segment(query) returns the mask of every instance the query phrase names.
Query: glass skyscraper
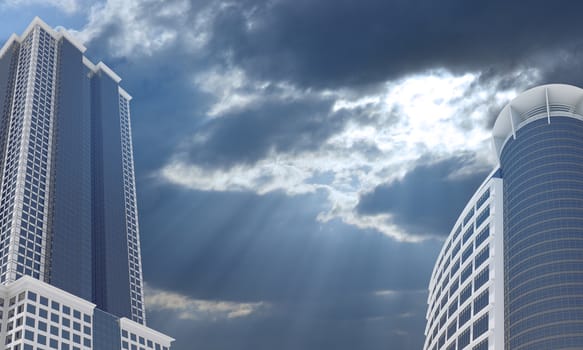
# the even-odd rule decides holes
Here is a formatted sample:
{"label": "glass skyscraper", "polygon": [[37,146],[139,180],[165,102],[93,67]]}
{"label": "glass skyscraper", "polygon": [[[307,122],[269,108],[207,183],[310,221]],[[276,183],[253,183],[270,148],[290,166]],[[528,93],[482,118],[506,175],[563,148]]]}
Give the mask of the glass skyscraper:
{"label": "glass skyscraper", "polygon": [[0,50],[0,337],[8,350],[39,349],[169,349],[172,339],[145,326],[145,314],[130,122],[130,95],[119,86],[120,78],[103,63],[94,64],[84,56],[85,47],[64,31],[56,31],[36,17],[21,36],[12,35]]}
{"label": "glass skyscraper", "polygon": [[498,116],[493,129],[494,147],[499,163],[470,200],[445,242],[433,271],[429,287],[425,350],[486,349],[538,350],[547,349],[583,349],[583,90],[573,86],[554,84],[537,87],[521,94],[508,104]]}

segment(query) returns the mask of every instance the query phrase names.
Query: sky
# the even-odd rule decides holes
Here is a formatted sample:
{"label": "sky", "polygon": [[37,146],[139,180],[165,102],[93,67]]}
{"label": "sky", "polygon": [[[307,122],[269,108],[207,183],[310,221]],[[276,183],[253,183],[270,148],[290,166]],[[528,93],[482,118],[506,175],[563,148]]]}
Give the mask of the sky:
{"label": "sky", "polygon": [[122,77],[121,85],[132,95],[132,123],[148,325],[176,338],[173,349],[236,350],[337,350],[418,349],[422,348],[428,280],[441,245],[466,202],[496,164],[490,141],[491,126],[502,107],[523,90],[545,83],[565,83],[583,86],[583,26],[580,19],[581,1],[343,0],[1,0],[0,5],[0,43],[14,33],[21,34],[36,15],[52,26],[65,28],[88,47],[86,54],[93,62],[103,61]]}

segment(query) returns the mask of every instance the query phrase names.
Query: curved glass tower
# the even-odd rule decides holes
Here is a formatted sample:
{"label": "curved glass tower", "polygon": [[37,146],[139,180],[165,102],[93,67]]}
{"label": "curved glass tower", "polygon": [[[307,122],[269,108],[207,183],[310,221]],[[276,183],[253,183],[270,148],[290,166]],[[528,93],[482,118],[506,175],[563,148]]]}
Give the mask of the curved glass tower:
{"label": "curved glass tower", "polygon": [[[572,86],[554,84],[537,87],[521,94],[507,105],[499,115],[493,129],[493,141],[499,164],[474,195],[458,219],[440,254],[431,279],[429,291],[425,349],[530,349],[583,349],[583,90]],[[460,232],[466,230],[465,218],[480,207],[477,201],[488,192],[495,198],[490,200],[490,236],[489,240],[490,256],[486,261],[490,269],[488,305],[482,306],[475,288],[468,298],[460,296],[454,287],[458,282],[457,268],[449,267],[451,261],[457,266],[457,259],[451,247],[457,247]],[[469,319],[449,310],[471,308],[472,312]],[[489,309],[489,321],[477,326],[484,312]],[[469,265],[462,260],[460,270],[469,269]],[[470,249],[468,245],[461,239],[461,250]],[[478,242],[474,241],[473,249],[484,249],[475,247]],[[474,300],[471,306],[466,300]]]}
{"label": "curved glass tower", "polygon": [[[583,347],[583,119],[577,112],[576,101],[556,100],[559,95],[573,93],[580,100],[583,96],[583,90],[564,86],[551,86],[538,89],[539,97],[544,92],[543,106],[534,105],[522,120],[515,120],[514,131],[500,147],[500,164],[504,173],[504,243],[505,321],[506,326],[505,343],[507,349],[571,349]],[[513,117],[518,111],[513,111],[507,118]],[[546,106],[547,96],[551,99]]]}

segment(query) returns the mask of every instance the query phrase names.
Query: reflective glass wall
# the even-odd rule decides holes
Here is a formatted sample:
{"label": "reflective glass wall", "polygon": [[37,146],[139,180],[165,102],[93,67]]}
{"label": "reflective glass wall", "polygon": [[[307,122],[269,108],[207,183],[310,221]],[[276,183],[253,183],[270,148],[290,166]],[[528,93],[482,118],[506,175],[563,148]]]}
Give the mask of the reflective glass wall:
{"label": "reflective glass wall", "polygon": [[504,180],[503,187],[504,211],[505,348],[514,350],[561,349],[583,348],[583,121],[569,117],[552,117],[550,125],[546,117],[527,123],[516,131],[516,138],[511,137],[502,150],[500,160]]}

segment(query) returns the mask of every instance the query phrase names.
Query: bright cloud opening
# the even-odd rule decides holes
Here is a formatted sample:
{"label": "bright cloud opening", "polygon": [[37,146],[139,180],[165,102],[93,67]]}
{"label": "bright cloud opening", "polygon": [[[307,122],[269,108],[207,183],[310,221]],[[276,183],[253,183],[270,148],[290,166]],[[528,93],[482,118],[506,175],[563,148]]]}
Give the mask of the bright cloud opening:
{"label": "bright cloud opening", "polygon": [[[423,238],[403,231],[393,223],[390,214],[362,215],[355,210],[361,195],[381,184],[389,183],[402,177],[417,165],[420,158],[434,162],[464,153],[476,155],[477,163],[468,166],[485,168],[492,166],[495,161],[490,148],[490,132],[487,122],[492,106],[502,106],[535,79],[538,73],[534,70],[516,74],[515,84],[511,89],[499,90],[501,77],[488,80],[486,84],[479,84],[479,73],[469,73],[457,76],[443,70],[437,70],[411,76],[386,84],[384,89],[375,95],[353,98],[342,92],[324,92],[321,96],[334,96],[336,100],[330,112],[332,117],[343,111],[366,109],[368,120],[350,119],[343,130],[329,138],[318,150],[292,154],[271,152],[269,156],[251,165],[237,165],[227,169],[210,169],[191,163],[179,155],[160,170],[160,176],[166,181],[196,190],[219,191],[251,191],[261,195],[273,191],[282,191],[290,195],[309,193],[324,189],[329,203],[329,210],[318,214],[317,219],[323,222],[338,219],[360,228],[376,230],[401,241],[415,241]],[[222,76],[214,74],[208,83],[208,92],[216,91],[217,101],[228,104],[224,108],[243,108],[244,104],[231,102],[221,91],[236,91],[243,84],[251,84],[237,73],[234,80],[230,73]],[[261,89],[251,89],[242,101],[261,98]],[[221,104],[213,106],[209,113],[210,117],[220,114]],[[460,174],[472,171],[460,168]],[[378,152],[366,152],[375,148]],[[317,176],[321,174],[331,174],[331,176]]]}

